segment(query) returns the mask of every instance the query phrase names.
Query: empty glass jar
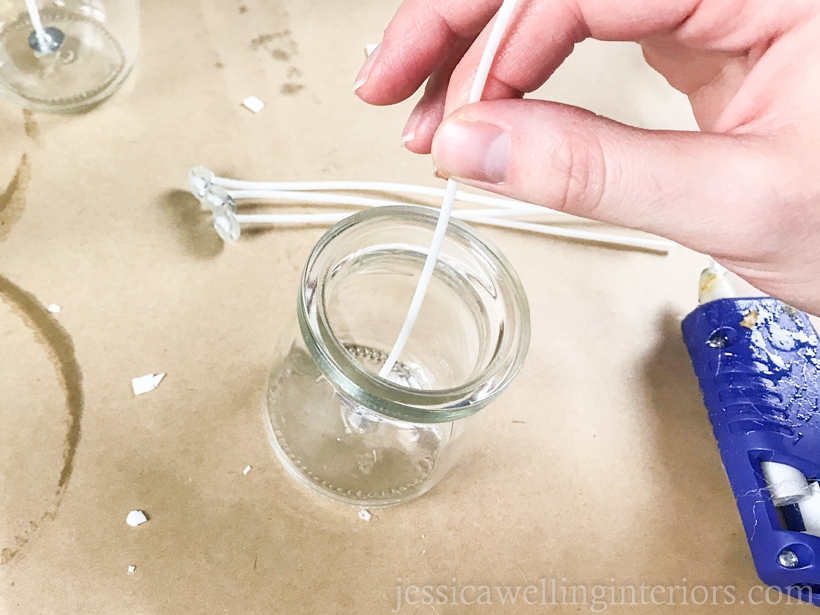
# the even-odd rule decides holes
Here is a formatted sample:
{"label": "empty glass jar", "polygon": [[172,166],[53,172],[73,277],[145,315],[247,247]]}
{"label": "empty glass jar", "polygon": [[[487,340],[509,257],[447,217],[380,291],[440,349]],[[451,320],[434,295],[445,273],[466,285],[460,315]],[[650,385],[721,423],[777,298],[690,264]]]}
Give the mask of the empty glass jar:
{"label": "empty glass jar", "polygon": [[138,0],[0,0],[0,94],[27,108],[59,112],[74,112],[83,110],[105,99],[117,90],[132,68],[137,54],[139,35],[139,17]]}
{"label": "empty glass jar", "polygon": [[494,246],[465,224],[452,221],[415,329],[398,363],[386,379],[377,376],[403,323],[430,245],[437,219],[437,211],[419,206],[378,207],[349,217],[329,230],[313,249],[302,275],[296,311],[298,324],[282,346],[270,376],[267,405],[271,440],[279,459],[298,480],[329,497],[363,507],[395,505],[424,494],[445,475],[457,457],[467,419],[490,403],[509,385],[523,363],[529,343],[529,310],[524,290],[509,263]]}

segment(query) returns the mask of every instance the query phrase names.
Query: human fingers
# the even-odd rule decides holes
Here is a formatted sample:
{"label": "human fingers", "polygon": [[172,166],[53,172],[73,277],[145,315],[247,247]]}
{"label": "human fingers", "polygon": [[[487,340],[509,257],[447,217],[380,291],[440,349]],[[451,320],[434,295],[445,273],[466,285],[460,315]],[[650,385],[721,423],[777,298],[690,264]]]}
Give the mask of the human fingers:
{"label": "human fingers", "polygon": [[645,130],[626,126],[575,107],[533,100],[484,101],[461,108],[443,121],[433,141],[432,157],[441,175],[504,195],[584,217],[642,230],[667,237],[695,250],[707,253],[761,290],[809,312],[820,316],[820,292],[816,280],[820,265],[817,237],[820,233],[820,210],[815,206],[820,194],[820,181],[812,164],[813,142],[790,134],[770,135],[701,133]]}
{"label": "human fingers", "polygon": [[[482,99],[489,100],[521,96],[542,86],[570,54],[575,44],[587,38],[607,40],[637,41],[676,29],[692,15],[696,5],[691,0],[661,4],[644,0],[624,0],[614,11],[611,3],[599,0],[522,0],[503,40],[492,67]],[[469,93],[491,28],[488,24],[458,64],[451,78],[444,112],[445,116],[468,102]]]}
{"label": "human fingers", "polygon": [[585,217],[662,235],[705,253],[725,254],[729,245],[735,253],[766,258],[782,250],[802,230],[800,222],[778,212],[779,186],[789,183],[787,159],[779,143],[770,138],[751,135],[738,136],[635,129],[580,109],[556,103],[506,100],[483,102],[463,107],[443,121],[432,146],[433,161],[441,175],[508,196]]}
{"label": "human fingers", "polygon": [[421,154],[429,154],[433,136],[435,130],[443,118],[447,89],[451,74],[464,52],[472,43],[472,39],[463,39],[452,51],[443,64],[431,75],[427,81],[423,95],[416,105],[407,122],[402,133],[402,144],[410,151]]}
{"label": "human fingers", "polygon": [[463,0],[405,0],[387,27],[377,52],[371,54],[358,73],[354,85],[355,93],[366,102],[377,105],[393,104],[404,100],[413,94],[429,76],[446,63],[453,53],[463,52],[463,41],[472,41],[499,8],[502,0],[474,0],[467,2]]}

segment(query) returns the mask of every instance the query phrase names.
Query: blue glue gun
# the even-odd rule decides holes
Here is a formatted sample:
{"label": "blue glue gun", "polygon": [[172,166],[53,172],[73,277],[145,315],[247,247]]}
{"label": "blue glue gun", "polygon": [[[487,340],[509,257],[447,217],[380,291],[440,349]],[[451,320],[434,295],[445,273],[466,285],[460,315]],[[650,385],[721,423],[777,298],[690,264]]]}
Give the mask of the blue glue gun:
{"label": "blue glue gun", "polygon": [[818,336],[807,315],[771,297],[743,298],[726,297],[725,270],[717,266],[705,270],[701,278],[701,305],[683,320],[682,330],[746,534],[760,580],[788,594],[820,606],[820,423],[820,362],[818,358]]}

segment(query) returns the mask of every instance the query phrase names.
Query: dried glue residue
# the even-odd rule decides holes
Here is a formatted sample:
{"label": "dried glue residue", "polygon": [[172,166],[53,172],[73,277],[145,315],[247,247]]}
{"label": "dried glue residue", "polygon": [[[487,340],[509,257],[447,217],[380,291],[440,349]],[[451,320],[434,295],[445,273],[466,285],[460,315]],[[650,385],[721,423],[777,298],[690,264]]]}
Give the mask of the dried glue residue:
{"label": "dried glue residue", "polygon": [[757,309],[752,309],[746,314],[740,323],[740,326],[750,329],[753,329],[757,324],[759,317],[759,313]]}

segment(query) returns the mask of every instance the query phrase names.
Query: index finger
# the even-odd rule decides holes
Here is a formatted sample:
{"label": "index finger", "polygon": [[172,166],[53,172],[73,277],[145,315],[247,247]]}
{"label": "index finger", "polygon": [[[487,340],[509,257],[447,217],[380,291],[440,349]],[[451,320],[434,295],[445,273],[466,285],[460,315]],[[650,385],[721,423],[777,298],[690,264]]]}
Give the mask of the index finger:
{"label": "index finger", "polygon": [[[686,20],[698,4],[697,0],[663,3],[652,0],[623,0],[616,5],[608,0],[521,0],[500,48],[487,85],[487,98],[502,97],[512,92],[529,92],[541,86],[570,53],[574,44],[590,36],[604,40],[636,40],[674,28]],[[489,32],[487,25],[500,6],[500,0],[405,0],[388,26],[378,56],[373,62],[367,81],[356,92],[362,99],[373,104],[391,104],[409,97],[447,57],[460,38],[480,36],[461,61],[451,80],[449,109],[464,103]]]}
{"label": "index finger", "polygon": [[[587,38],[602,40],[636,41],[673,30],[686,22],[696,8],[697,2],[690,0],[668,3],[659,3],[649,0],[624,0],[616,4],[603,0],[520,0],[517,13],[510,25],[493,64],[484,93],[483,99],[511,98],[533,91],[543,85],[570,54],[575,44]],[[489,24],[476,39],[453,72],[448,89],[445,115],[466,104],[478,64],[490,32]]]}
{"label": "index finger", "polygon": [[368,103],[379,105],[394,104],[411,96],[435,70],[439,68],[459,46],[459,41],[472,40],[479,34],[501,5],[501,0],[476,0],[467,2],[455,0],[404,0],[386,29],[377,56],[373,60],[366,82],[356,90],[356,94]]}

